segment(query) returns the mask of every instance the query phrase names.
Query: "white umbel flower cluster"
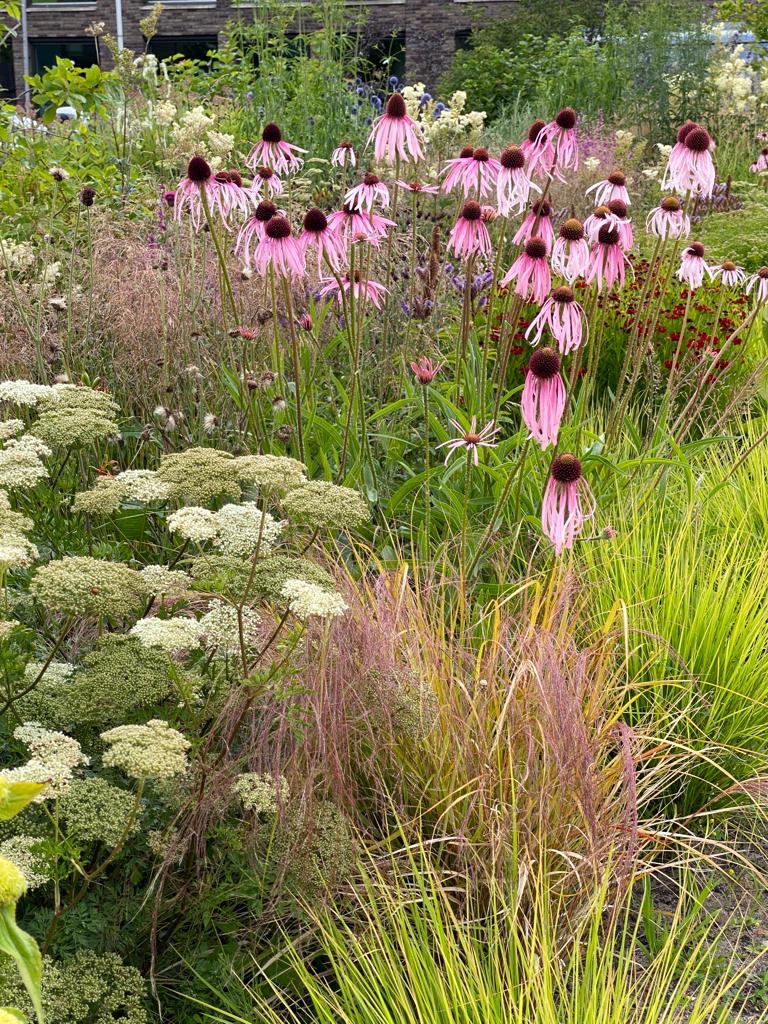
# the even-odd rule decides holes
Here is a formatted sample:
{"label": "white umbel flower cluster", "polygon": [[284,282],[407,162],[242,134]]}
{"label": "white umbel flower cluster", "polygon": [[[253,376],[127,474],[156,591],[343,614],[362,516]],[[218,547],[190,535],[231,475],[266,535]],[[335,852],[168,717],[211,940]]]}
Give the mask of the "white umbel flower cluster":
{"label": "white umbel flower cluster", "polygon": [[151,470],[140,470],[126,470],[120,473],[115,477],[115,481],[121,492],[121,496],[127,499],[147,503],[161,502],[167,500],[171,492],[171,488],[158,477],[157,473]]}
{"label": "white umbel flower cluster", "polygon": [[192,618],[179,616],[166,619],[155,617],[143,618],[137,621],[130,631],[144,646],[159,648],[169,653],[190,651],[200,645],[202,638],[202,628],[199,622]]}
{"label": "white umbel flower cluster", "polygon": [[152,719],[144,725],[124,725],[108,730],[101,734],[101,738],[109,747],[102,760],[104,766],[120,769],[128,776],[139,779],[156,778],[169,778],[184,773],[187,769],[187,752],[191,745],[181,733],[170,727],[166,720]]}
{"label": "white umbel flower cluster", "polygon": [[217,529],[213,514],[210,510],[197,506],[186,506],[168,516],[167,525],[170,532],[179,534],[183,539],[197,543],[213,540],[217,535]]}
{"label": "white umbel flower cluster", "polygon": [[0,401],[5,401],[20,406],[35,407],[41,398],[53,395],[55,389],[48,385],[35,384],[25,379],[0,382]]}
{"label": "white umbel flower cluster", "polygon": [[8,781],[46,782],[48,786],[35,798],[35,802],[41,802],[46,799],[60,796],[66,791],[76,769],[89,764],[89,758],[83,753],[79,743],[62,732],[46,729],[35,722],[27,722],[15,729],[13,735],[27,746],[32,756],[26,764],[16,768],[1,770],[0,776]]}
{"label": "white umbel flower cluster", "polygon": [[327,590],[307,580],[293,579],[287,579],[282,588],[282,595],[289,604],[290,611],[299,618],[304,619],[315,617],[328,618],[341,616],[348,610],[348,606],[339,592]]}
{"label": "white umbel flower cluster", "polygon": [[[199,622],[208,648],[215,649],[218,655],[237,654],[240,650],[240,632],[236,608],[215,598],[209,605],[209,609]],[[259,617],[253,609],[245,607],[242,611],[243,636],[246,646],[252,646],[257,636]]]}
{"label": "white umbel flower cluster", "polygon": [[50,456],[51,452],[46,445],[30,435],[24,435],[20,439],[8,439],[0,452],[0,489],[32,488],[41,480],[49,476],[48,471],[40,458]]}
{"label": "white umbel flower cluster", "polygon": [[267,512],[262,512],[254,501],[240,504],[225,504],[217,513],[198,506],[186,506],[168,516],[168,529],[187,540],[199,543],[211,540],[223,554],[246,558],[252,556],[257,549],[262,557],[270,554],[282,531],[284,523],[276,520]]}

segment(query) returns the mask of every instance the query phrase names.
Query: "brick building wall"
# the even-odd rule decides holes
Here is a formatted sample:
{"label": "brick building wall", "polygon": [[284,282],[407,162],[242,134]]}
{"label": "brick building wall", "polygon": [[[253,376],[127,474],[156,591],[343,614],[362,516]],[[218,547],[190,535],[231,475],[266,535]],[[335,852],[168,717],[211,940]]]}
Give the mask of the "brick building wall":
{"label": "brick building wall", "polygon": [[[431,86],[448,65],[456,47],[457,34],[466,33],[478,24],[487,24],[489,19],[512,16],[517,0],[363,0],[347,0],[351,12],[362,7],[368,15],[362,34],[368,43],[384,41],[395,33],[403,33],[405,38],[406,75],[408,82],[423,81]],[[116,0],[82,0],[77,2],[55,1],[50,3],[27,3],[28,60],[31,73],[35,73],[35,44],[68,42],[77,44],[90,43],[83,29],[91,22],[104,22],[108,32],[117,37]],[[179,37],[218,37],[232,17],[253,17],[252,9],[232,5],[231,0],[165,0],[160,36]],[[152,5],[142,0],[122,0],[123,45],[139,52],[145,43],[138,28],[138,21],[147,15]],[[20,31],[13,42],[13,64],[16,92],[21,93],[23,86],[24,52],[22,35]]]}

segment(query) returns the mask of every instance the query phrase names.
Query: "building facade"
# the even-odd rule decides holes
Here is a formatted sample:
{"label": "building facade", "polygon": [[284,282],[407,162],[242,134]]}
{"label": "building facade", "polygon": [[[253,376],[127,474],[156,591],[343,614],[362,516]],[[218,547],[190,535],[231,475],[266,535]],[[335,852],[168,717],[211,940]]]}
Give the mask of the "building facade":
{"label": "building facade", "polygon": [[[396,39],[404,45],[406,78],[410,82],[423,81],[430,86],[447,66],[458,45],[464,45],[473,28],[494,18],[512,16],[516,0],[346,0],[351,13],[364,7],[366,16],[363,32],[365,40],[371,46]],[[84,30],[91,22],[104,22],[106,30],[126,47],[140,52],[145,46],[138,24],[153,6],[143,0],[54,0],[47,2],[20,0],[25,6],[22,26],[13,42],[13,88],[9,91],[22,98],[25,74],[34,74],[54,63],[57,55],[70,57],[78,64],[90,65],[95,62],[95,44]],[[227,23],[235,18],[258,16],[258,4],[228,0],[164,0],[159,35],[152,40],[152,50],[160,56],[179,52],[187,56],[203,56],[208,49],[214,48]]]}

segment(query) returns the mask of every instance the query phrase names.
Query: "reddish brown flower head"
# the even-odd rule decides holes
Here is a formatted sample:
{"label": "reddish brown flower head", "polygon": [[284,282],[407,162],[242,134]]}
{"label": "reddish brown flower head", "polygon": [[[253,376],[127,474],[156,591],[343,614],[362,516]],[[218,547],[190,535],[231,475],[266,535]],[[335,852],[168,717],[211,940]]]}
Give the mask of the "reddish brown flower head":
{"label": "reddish brown flower head", "polygon": [[551,471],[551,475],[557,482],[566,484],[578,482],[582,475],[582,469],[580,460],[574,455],[570,453],[564,453],[555,457],[552,464]]}
{"label": "reddish brown flower head", "polygon": [[661,209],[667,212],[679,212],[682,208],[682,204],[677,196],[665,196],[659,204]]}
{"label": "reddish brown flower head", "polygon": [[694,129],[699,127],[697,123],[690,120],[688,120],[679,127],[677,134],[677,142],[684,143],[688,134]]}
{"label": "reddish brown flower head", "polygon": [[264,223],[268,222],[275,217],[277,210],[275,204],[268,200],[262,200],[257,206],[255,212],[256,219]]}
{"label": "reddish brown flower head", "polygon": [[219,183],[230,183],[231,179],[230,175],[228,171],[219,171],[214,176],[214,180]]}
{"label": "reddish brown flower head", "polygon": [[612,213],[620,219],[625,219],[628,214],[628,208],[626,203],[620,199],[612,199],[607,204],[610,211]]}
{"label": "reddish brown flower head", "polygon": [[364,175],[363,180],[363,184],[367,186],[374,186],[380,183],[380,179],[375,173],[369,172]]}
{"label": "reddish brown flower head", "polygon": [[607,179],[610,184],[622,187],[626,185],[626,177],[622,171],[614,170],[609,174]]}
{"label": "reddish brown flower head", "polygon": [[500,162],[502,166],[507,169],[521,169],[525,163],[525,158],[521,148],[514,145],[509,145],[500,153]]}
{"label": "reddish brown flower head", "polygon": [[725,271],[730,272],[736,270],[736,265],[733,261],[729,260],[724,260],[721,264],[721,268]]}
{"label": "reddish brown flower head", "polygon": [[266,124],[262,133],[262,141],[270,143],[278,143],[282,141],[282,133],[279,127],[276,123],[271,122]]}
{"label": "reddish brown flower head", "polygon": [[768,267],[762,265],[757,271],[757,276],[762,279],[768,279]]}
{"label": "reddish brown flower head", "polygon": [[275,240],[281,240],[287,238],[291,235],[291,228],[287,219],[281,216],[274,216],[266,223],[265,232],[267,236]]}
{"label": "reddish brown flower head", "polygon": [[463,146],[460,152],[459,158],[464,159],[468,159],[473,157],[474,153],[474,148],[471,146]]}
{"label": "reddish brown flower head", "polygon": [[555,120],[556,124],[563,130],[571,130],[575,127],[577,119],[577,115],[573,108],[568,107],[564,108],[556,115]]}
{"label": "reddish brown flower head", "polygon": [[540,217],[550,217],[552,210],[551,204],[547,200],[539,199],[532,204],[532,210],[534,214]]}
{"label": "reddish brown flower head", "polygon": [[561,224],[559,231],[559,236],[568,241],[578,241],[584,238],[584,230],[582,222],[575,218],[569,218]]}
{"label": "reddish brown flower head", "polygon": [[694,152],[706,152],[709,148],[711,144],[711,138],[708,132],[704,128],[697,126],[688,132],[685,137],[684,141],[685,147]]}
{"label": "reddish brown flower head", "polygon": [[393,93],[389,98],[386,105],[386,114],[392,118],[401,119],[406,116],[407,110],[405,102],[401,94],[397,93]]}
{"label": "reddish brown flower head", "polygon": [[533,144],[537,142],[542,131],[546,126],[546,122],[540,119],[536,119],[531,125],[528,132],[528,141]]}
{"label": "reddish brown flower head", "polygon": [[533,236],[526,242],[524,251],[527,256],[533,259],[542,259],[546,258],[547,248],[545,241],[540,236]]}
{"label": "reddish brown flower head", "polygon": [[480,162],[486,162],[490,159],[490,155],[487,149],[483,147],[479,147],[474,149],[473,156],[474,160]]}
{"label": "reddish brown flower head", "polygon": [[327,216],[318,207],[312,207],[305,215],[303,223],[303,228],[309,232],[318,233],[324,231],[328,226]]}
{"label": "reddish brown flower head", "polygon": [[93,205],[96,194],[95,189],[89,186],[85,186],[80,191],[79,196],[79,200],[82,205],[86,207],[90,207]]}
{"label": "reddish brown flower head", "polygon": [[553,301],[560,303],[567,304],[575,301],[574,293],[571,287],[563,285],[553,289],[552,296]]}
{"label": "reddish brown flower head", "polygon": [[599,229],[598,236],[598,242],[605,245],[614,245],[618,244],[620,235],[618,229],[609,225],[604,225]]}
{"label": "reddish brown flower head", "polygon": [[704,245],[699,242],[694,242],[688,247],[687,252],[690,254],[699,258],[703,258],[705,251]]}
{"label": "reddish brown flower head", "polygon": [[242,188],[243,182],[242,176],[238,170],[234,169],[229,169],[227,172],[229,176],[230,182]]}
{"label": "reddish brown flower head", "polygon": [[461,215],[463,219],[471,221],[476,221],[481,219],[482,215],[482,208],[479,203],[473,200],[469,200],[464,205],[462,209]]}
{"label": "reddish brown flower head", "polygon": [[550,347],[543,347],[532,354],[528,366],[529,371],[536,377],[543,380],[547,380],[556,376],[560,369],[561,362],[559,357],[555,350]]}
{"label": "reddish brown flower head", "polygon": [[274,173],[273,169],[267,166],[262,166],[257,170],[258,177],[265,181],[267,181],[273,177],[275,172]]}
{"label": "reddish brown flower head", "polygon": [[205,183],[210,179],[212,174],[210,166],[203,157],[197,155],[192,157],[189,161],[187,169],[187,178],[191,181],[201,184]]}

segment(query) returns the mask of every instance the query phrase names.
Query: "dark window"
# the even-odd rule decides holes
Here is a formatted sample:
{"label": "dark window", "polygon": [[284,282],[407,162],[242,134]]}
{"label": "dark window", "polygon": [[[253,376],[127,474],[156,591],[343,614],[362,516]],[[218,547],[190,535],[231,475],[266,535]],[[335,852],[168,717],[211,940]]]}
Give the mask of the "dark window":
{"label": "dark window", "polygon": [[472,29],[461,29],[454,32],[455,50],[465,50],[471,48],[472,42]]}
{"label": "dark window", "polygon": [[12,47],[10,42],[6,42],[0,49],[0,90],[5,98],[15,96],[15,84],[12,54]]}
{"label": "dark window", "polygon": [[77,67],[89,67],[98,63],[95,43],[93,39],[55,39],[51,40],[31,40],[33,71],[41,74],[46,68],[55,67],[57,57],[70,59]]}
{"label": "dark window", "polygon": [[406,38],[405,32],[397,32],[384,39],[373,42],[363,54],[366,71],[365,77],[370,81],[386,83],[387,79],[393,75],[402,80],[405,74],[405,60]]}
{"label": "dark window", "polygon": [[176,56],[180,56],[187,59],[206,61],[210,50],[217,49],[218,39],[217,35],[195,36],[167,36],[157,35],[152,38],[147,47],[148,51],[153,54],[161,61]]}

